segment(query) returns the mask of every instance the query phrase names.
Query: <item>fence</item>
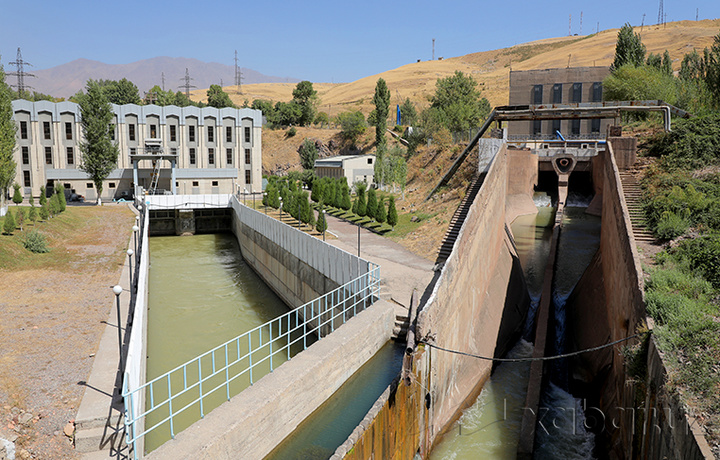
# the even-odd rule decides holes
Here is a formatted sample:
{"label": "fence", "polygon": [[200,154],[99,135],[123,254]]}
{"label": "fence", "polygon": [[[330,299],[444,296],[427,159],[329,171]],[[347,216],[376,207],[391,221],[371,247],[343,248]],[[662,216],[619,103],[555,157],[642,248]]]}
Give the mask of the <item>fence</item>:
{"label": "fence", "polygon": [[136,459],[164,442],[223,402],[229,399],[317,340],[328,334],[374,302],[379,292],[379,267],[372,263],[368,272],[321,296],[271,321],[253,329],[144,384],[133,388],[126,378],[123,387],[125,410],[126,441],[132,448]]}

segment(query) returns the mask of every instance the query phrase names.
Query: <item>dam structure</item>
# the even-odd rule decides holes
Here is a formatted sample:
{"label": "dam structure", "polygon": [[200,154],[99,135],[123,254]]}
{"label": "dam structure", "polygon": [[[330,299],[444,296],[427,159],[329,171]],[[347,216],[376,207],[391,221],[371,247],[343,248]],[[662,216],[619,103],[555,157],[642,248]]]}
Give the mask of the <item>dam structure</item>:
{"label": "dam structure", "polygon": [[[571,390],[584,396],[586,414],[604,414],[592,429],[596,446],[611,458],[640,458],[652,451],[683,458],[703,458],[703,438],[693,428],[693,421],[673,399],[662,393],[662,362],[651,335],[636,336],[637,329],[646,325],[642,275],[620,176],[635,163],[636,140],[612,129],[605,139],[552,140],[510,144],[505,138],[479,139],[492,121],[506,121],[511,117],[546,116],[540,108],[498,109],[451,169],[456,169],[472,148],[480,149],[477,188],[446,257],[406,307],[409,323],[402,369],[332,458],[428,458],[499,368],[498,361],[509,354],[529,361],[525,399],[520,408],[516,457],[532,458],[544,403],[540,396],[553,370],[541,360],[557,352],[545,340],[554,323],[546,288],[553,282],[557,244],[565,217],[574,217],[565,208],[575,192],[592,197],[585,212],[599,217],[599,247],[565,302],[564,340],[566,353],[595,349],[568,360]],[[153,382],[129,369],[143,369],[143,342],[130,339],[124,377],[126,447],[135,458],[264,458],[390,340],[399,307],[381,289],[402,285],[402,279],[382,281],[377,264],[306,235],[242,204],[234,195],[182,196],[151,196],[143,205],[147,233],[172,234],[230,231],[236,236],[243,258],[292,310],[269,324],[215,348]],[[547,193],[556,209],[551,221],[552,235],[539,302],[535,302],[522,264],[512,223],[519,217],[539,212],[533,197],[538,190]],[[200,419],[180,432],[169,426],[171,440],[150,451],[144,447],[148,408],[164,411],[159,424],[173,425],[173,413],[180,410],[197,412]],[[646,383],[629,379],[621,347],[649,340]],[[618,110],[607,105],[580,108],[576,116],[597,116],[598,112]],[[142,323],[137,302],[132,334],[142,338]],[[221,393],[221,403],[205,408],[206,392]],[[525,335],[533,339],[519,351],[512,348]],[[555,106],[547,117],[568,116]],[[640,403],[647,409],[642,413],[629,411]],[[308,332],[320,339],[307,341]]]}

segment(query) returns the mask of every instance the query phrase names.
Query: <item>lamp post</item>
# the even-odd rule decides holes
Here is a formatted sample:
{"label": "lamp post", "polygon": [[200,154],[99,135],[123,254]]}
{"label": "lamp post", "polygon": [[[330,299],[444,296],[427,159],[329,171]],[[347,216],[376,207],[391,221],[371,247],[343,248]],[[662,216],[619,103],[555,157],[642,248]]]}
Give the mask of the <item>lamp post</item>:
{"label": "lamp post", "polygon": [[279,199],[280,203],[279,211],[280,213],[280,220],[282,223],[282,215],[283,199],[281,198]]}
{"label": "lamp post", "polygon": [[359,220],[357,225],[358,231],[358,258],[360,258],[360,231],[361,225],[360,227]]}
{"label": "lamp post", "polygon": [[323,241],[325,241],[325,234],[327,226],[326,214],[326,210],[324,209],[321,210],[323,217],[323,221],[324,219],[325,225],[323,231]]}
{"label": "lamp post", "polygon": [[130,297],[132,297],[132,285],[133,287],[132,280],[132,255],[134,254],[132,249],[128,249],[128,273],[130,280]]}
{"label": "lamp post", "polygon": [[255,211],[256,207],[256,199],[255,192],[251,192],[253,197],[253,208]]}
{"label": "lamp post", "polygon": [[120,366],[120,370],[122,374],[124,371],[123,342],[122,336],[121,317],[120,302],[119,297],[123,290],[120,285],[116,285],[111,289],[116,296],[117,319],[118,337],[119,348]]}
{"label": "lamp post", "polygon": [[267,194],[268,196],[267,192],[263,192],[264,199],[263,202],[265,213],[267,216]]}
{"label": "lamp post", "polygon": [[134,236],[134,244],[135,252],[137,255],[138,251],[138,233],[139,229],[138,225],[134,225],[132,228]]}

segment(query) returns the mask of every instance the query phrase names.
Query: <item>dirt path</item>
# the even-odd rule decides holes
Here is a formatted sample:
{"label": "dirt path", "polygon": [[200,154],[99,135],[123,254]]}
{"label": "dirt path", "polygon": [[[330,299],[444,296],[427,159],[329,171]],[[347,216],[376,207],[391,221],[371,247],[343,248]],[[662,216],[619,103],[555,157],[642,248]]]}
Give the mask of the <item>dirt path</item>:
{"label": "dirt path", "polygon": [[[68,207],[67,211],[49,222],[38,224],[38,230],[48,235],[52,252],[47,255],[34,255],[17,263],[14,267],[0,267],[0,437],[15,441],[17,458],[65,459],[78,457],[72,446],[71,439],[64,434],[64,428],[75,416],[84,391],[82,384],[88,377],[103,329],[112,305],[113,296],[110,287],[118,282],[124,256],[134,219],[132,212],[125,205],[108,205],[101,207]],[[0,252],[9,250],[6,237],[0,238]]]}

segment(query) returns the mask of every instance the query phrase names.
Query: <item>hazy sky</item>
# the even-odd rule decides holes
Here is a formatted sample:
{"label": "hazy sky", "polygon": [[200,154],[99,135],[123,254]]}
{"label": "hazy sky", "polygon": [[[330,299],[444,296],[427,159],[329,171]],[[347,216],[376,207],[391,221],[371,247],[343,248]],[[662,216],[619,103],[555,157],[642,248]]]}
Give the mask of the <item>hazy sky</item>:
{"label": "hazy sky", "polygon": [[[659,1],[493,1],[489,2],[457,1],[329,1],[325,0],[289,1],[143,1],[66,0],[62,1],[0,0],[0,56],[6,71],[15,70],[7,63],[15,60],[17,48],[22,48],[23,59],[34,65],[28,70],[49,68],[82,58],[113,64],[122,64],[159,56],[183,57],[234,65],[234,50],[238,51],[239,65],[269,75],[305,79],[315,82],[348,82],[433,56],[431,39],[435,38],[435,56],[446,58],[509,46],[538,39],[568,35],[570,14],[573,35],[594,33],[599,23],[600,29],[618,28],[626,22],[639,26],[645,13],[645,24],[657,24]],[[720,0],[664,0],[667,21],[695,20],[697,10],[700,19],[720,18]]]}

